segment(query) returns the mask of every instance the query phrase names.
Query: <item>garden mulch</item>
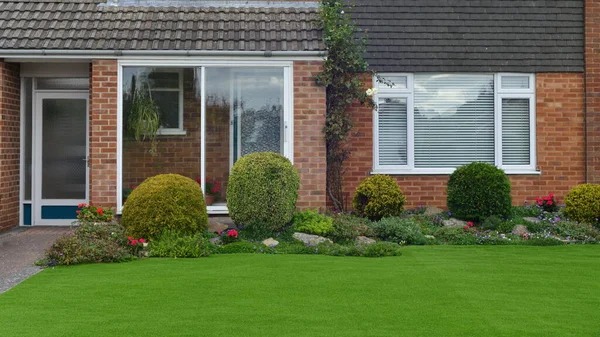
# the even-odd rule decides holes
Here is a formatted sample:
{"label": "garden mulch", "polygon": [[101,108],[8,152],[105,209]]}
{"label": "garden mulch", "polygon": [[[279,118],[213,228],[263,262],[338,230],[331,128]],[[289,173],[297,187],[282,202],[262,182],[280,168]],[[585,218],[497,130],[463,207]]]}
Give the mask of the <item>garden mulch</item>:
{"label": "garden mulch", "polygon": [[49,247],[58,237],[73,229],[69,227],[38,227],[26,228],[20,227],[8,232],[0,234],[0,294],[13,287],[27,278],[41,271],[41,268],[33,265],[35,261],[43,257],[45,249]]}

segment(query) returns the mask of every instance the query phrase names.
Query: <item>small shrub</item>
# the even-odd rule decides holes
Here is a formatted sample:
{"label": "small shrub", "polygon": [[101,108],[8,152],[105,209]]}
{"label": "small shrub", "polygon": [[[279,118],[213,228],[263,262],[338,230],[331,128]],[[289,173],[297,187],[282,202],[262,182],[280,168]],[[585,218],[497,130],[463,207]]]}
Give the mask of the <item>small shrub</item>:
{"label": "small shrub", "polygon": [[85,222],[98,223],[111,222],[114,218],[114,211],[110,208],[105,208],[92,205],[89,205],[85,203],[82,203],[78,205],[79,210],[77,210],[77,218],[79,223]]}
{"label": "small shrub", "polygon": [[558,235],[567,238],[575,240],[588,240],[591,238],[595,239],[600,234],[598,230],[591,225],[586,223],[579,223],[571,221],[560,221],[555,224],[554,228],[554,232]]}
{"label": "small shrub", "polygon": [[370,226],[370,232],[369,234],[382,240],[401,244],[422,245],[426,244],[427,241],[424,235],[421,231],[420,225],[411,219],[393,217],[389,217],[373,223]]}
{"label": "small shrub", "polygon": [[312,234],[321,235],[326,235],[333,231],[333,219],[326,215],[320,214],[316,211],[312,210],[305,210],[307,211],[299,212],[295,213],[293,217],[293,224],[296,231],[301,232]]}
{"label": "small shrub", "polygon": [[233,166],[227,187],[227,200],[230,216],[235,223],[247,227],[262,227],[272,233],[279,231],[292,220],[298,195],[299,183],[299,177],[295,168],[288,159],[281,155],[269,152],[247,154],[239,159]]}
{"label": "small shrub", "polygon": [[598,224],[600,216],[600,184],[583,184],[577,186],[570,190],[565,198],[565,213],[569,216],[571,220],[593,224]]}
{"label": "small shrub", "polygon": [[526,239],[519,242],[521,245],[532,246],[556,246],[565,245],[565,243],[556,238],[550,237],[533,237]]}
{"label": "small shrub", "polygon": [[456,245],[474,245],[477,243],[477,239],[475,235],[470,231],[466,231],[462,228],[456,227],[440,227],[435,233],[434,235],[438,241],[445,244]]}
{"label": "small shrub", "polygon": [[551,224],[547,222],[540,221],[536,222],[532,222],[524,221],[524,223],[530,233],[542,233],[547,232],[552,229],[552,224]]}
{"label": "small shrub", "polygon": [[511,190],[510,182],[502,170],[490,164],[479,162],[475,162],[457,168],[448,181],[447,202],[449,210],[452,212],[453,216],[459,219],[482,221],[488,217],[493,215],[503,218],[507,218],[510,214],[512,209],[510,192]]}
{"label": "small shrub", "polygon": [[43,264],[52,265],[70,265],[86,263],[117,262],[127,261],[135,258],[137,247],[129,245],[122,226],[115,222],[107,223],[102,223],[82,222],[74,231],[57,239],[46,252],[45,259]]}
{"label": "small shrub", "polygon": [[362,218],[347,214],[335,214],[333,217],[333,231],[327,236],[337,243],[345,243],[353,241],[359,236],[367,234],[369,228],[370,222],[368,219]]}
{"label": "small shrub", "polygon": [[372,220],[377,221],[385,217],[400,216],[404,213],[404,205],[406,200],[400,188],[396,182],[392,177],[385,175],[374,175],[365,179],[357,188],[353,201],[353,206],[355,211],[359,216],[366,217]]}
{"label": "small shrub", "polygon": [[[517,223],[513,220],[512,219],[510,220],[501,222],[497,227],[496,230],[501,233],[511,233],[516,225]],[[522,222],[524,221],[519,221]]]}
{"label": "small shrub", "polygon": [[511,212],[511,218],[537,217],[541,214],[542,210],[536,205],[527,205],[523,206],[513,206]]}
{"label": "small shrub", "polygon": [[154,240],[150,242],[148,247],[150,256],[155,257],[182,258],[195,258],[208,256],[210,255],[210,251],[208,247],[208,241],[204,238],[202,234],[187,235],[183,235],[177,232],[167,229]]}
{"label": "small shrub", "polygon": [[208,220],[207,213],[202,192],[198,184],[192,179],[175,174],[162,174],[147,179],[135,189],[133,190],[124,206],[122,216],[122,223],[130,235],[148,238],[155,238],[165,230],[169,230],[190,235],[206,231]]}
{"label": "small shrub", "polygon": [[502,225],[503,221],[503,220],[498,217],[493,215],[487,218],[483,221],[479,227],[482,229],[487,230],[495,230]]}

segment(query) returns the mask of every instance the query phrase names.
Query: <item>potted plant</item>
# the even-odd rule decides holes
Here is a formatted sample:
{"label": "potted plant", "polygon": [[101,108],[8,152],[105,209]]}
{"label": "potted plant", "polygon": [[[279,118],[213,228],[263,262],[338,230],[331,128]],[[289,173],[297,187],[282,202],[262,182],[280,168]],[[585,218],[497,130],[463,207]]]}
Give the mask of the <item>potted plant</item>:
{"label": "potted plant", "polygon": [[126,125],[128,134],[135,140],[139,142],[147,140],[150,141],[150,148],[149,153],[154,156],[157,152],[156,136],[160,127],[160,111],[158,106],[151,95],[150,87],[146,90],[139,87],[138,88],[132,87],[132,95],[131,106],[127,114]]}
{"label": "potted plant", "polygon": [[[213,179],[207,178],[206,177],[205,184],[205,189],[204,193],[205,197],[205,204],[208,206],[212,205],[220,193],[221,187],[219,182]],[[199,177],[195,180],[200,184],[200,179]]]}

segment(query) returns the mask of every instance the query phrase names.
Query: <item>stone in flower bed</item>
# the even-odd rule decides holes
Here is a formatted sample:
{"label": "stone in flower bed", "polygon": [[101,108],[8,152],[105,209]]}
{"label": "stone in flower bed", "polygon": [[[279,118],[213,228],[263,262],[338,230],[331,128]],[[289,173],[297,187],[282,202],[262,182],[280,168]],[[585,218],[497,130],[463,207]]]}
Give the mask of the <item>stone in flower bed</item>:
{"label": "stone in flower bed", "polygon": [[272,247],[276,247],[279,243],[280,242],[272,238],[269,238],[262,241],[262,242],[265,246]]}
{"label": "stone in flower bed", "polygon": [[468,224],[467,223],[466,221],[458,220],[460,219],[451,218],[450,219],[444,220],[442,222],[444,226],[449,227],[463,227]]}
{"label": "stone in flower bed", "polygon": [[372,244],[376,243],[376,240],[369,238],[365,236],[358,236],[355,240],[357,243],[362,244]]}
{"label": "stone in flower bed", "polygon": [[308,234],[304,233],[296,232],[293,234],[293,238],[302,242],[306,245],[310,245],[312,246],[320,244],[324,242],[334,243],[329,239],[321,236]]}
{"label": "stone in flower bed", "polygon": [[513,234],[519,235],[530,234],[530,233],[526,226],[522,225],[517,225],[513,228],[512,233]]}

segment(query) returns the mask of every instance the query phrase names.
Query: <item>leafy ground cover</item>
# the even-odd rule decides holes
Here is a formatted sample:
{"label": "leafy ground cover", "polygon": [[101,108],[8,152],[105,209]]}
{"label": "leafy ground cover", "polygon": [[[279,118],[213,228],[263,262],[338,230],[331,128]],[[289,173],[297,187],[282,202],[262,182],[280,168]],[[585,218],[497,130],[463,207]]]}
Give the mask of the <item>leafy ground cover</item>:
{"label": "leafy ground cover", "polygon": [[595,245],[570,245],[554,247],[504,246],[412,246],[403,248],[403,256],[376,259],[349,257],[247,254],[217,255],[202,259],[143,259],[127,263],[85,265],[49,268],[0,296],[0,336],[376,336],[600,336],[600,325],[597,316],[600,300],[600,249]]}

